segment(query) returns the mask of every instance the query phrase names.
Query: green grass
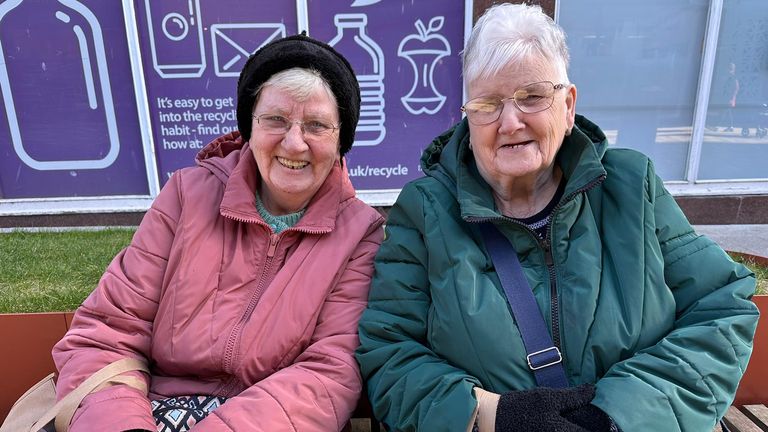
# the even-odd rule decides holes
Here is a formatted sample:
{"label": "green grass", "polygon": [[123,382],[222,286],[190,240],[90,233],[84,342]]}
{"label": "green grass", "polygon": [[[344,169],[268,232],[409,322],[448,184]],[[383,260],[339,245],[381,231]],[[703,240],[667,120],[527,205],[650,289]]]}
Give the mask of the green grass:
{"label": "green grass", "polygon": [[[112,229],[100,231],[40,232],[22,232],[0,233],[0,313],[25,312],[68,311],[75,310],[94,288],[112,258],[129,243],[134,231],[130,229]],[[735,260],[743,263],[756,273],[758,281],[758,294],[768,294],[768,268],[734,255]]]}
{"label": "green grass", "polygon": [[0,233],[0,313],[23,312],[68,311],[75,310],[94,288],[109,262],[123,248],[129,244],[134,231],[129,229],[113,229],[101,231],[36,232],[22,232]]}
{"label": "green grass", "polygon": [[732,257],[735,261],[743,264],[755,273],[757,281],[757,287],[756,294],[760,294],[764,295],[768,294],[768,267],[763,266],[748,258],[737,255],[733,255]]}

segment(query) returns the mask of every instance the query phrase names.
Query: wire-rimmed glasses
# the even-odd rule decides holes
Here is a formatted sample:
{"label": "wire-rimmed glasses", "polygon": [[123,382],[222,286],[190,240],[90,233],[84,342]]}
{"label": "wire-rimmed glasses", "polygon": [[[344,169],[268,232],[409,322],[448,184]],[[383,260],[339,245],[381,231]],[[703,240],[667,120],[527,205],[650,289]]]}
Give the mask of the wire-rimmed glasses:
{"label": "wire-rimmed glasses", "polygon": [[287,134],[294,124],[298,124],[304,136],[318,139],[329,138],[340,128],[340,125],[334,125],[321,120],[313,119],[303,121],[291,120],[283,116],[275,114],[265,114],[255,115],[252,116],[257,120],[258,125],[268,134],[279,135]]}
{"label": "wire-rimmed glasses", "polygon": [[512,100],[515,105],[521,112],[530,114],[540,112],[545,110],[552,106],[554,98],[555,91],[566,88],[569,84],[555,84],[550,81],[542,81],[524,85],[517,89],[511,97],[504,98],[492,97],[478,97],[467,102],[461,109],[467,116],[469,121],[476,125],[486,125],[494,122],[499,119],[504,107],[506,101]]}

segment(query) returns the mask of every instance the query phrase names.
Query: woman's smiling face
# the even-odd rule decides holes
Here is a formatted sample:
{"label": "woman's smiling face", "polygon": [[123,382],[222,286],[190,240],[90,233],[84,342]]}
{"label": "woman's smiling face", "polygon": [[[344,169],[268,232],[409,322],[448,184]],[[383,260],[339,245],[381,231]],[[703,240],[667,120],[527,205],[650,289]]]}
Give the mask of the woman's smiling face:
{"label": "woman's smiling face", "polygon": [[[543,175],[551,175],[553,164],[566,132],[572,128],[574,123],[576,91],[574,86],[570,85],[555,92],[552,104],[548,109],[535,113],[523,113],[515,105],[514,100],[506,100],[498,120],[489,124],[480,126],[470,123],[470,141],[479,172],[488,183],[496,190],[523,178],[534,180]],[[535,82],[548,81],[558,84],[559,80],[555,68],[542,61],[528,61],[519,66],[510,66],[488,79],[479,79],[468,86],[468,100],[480,97],[499,98],[509,98],[521,87]]]}
{"label": "woman's smiling face", "polygon": [[[263,203],[269,212],[276,215],[292,213],[305,207],[324,182],[334,165],[340,162],[338,129],[327,137],[305,137],[299,124],[294,123],[288,132],[282,135],[267,133],[254,117],[252,124],[252,132],[249,142],[261,176],[259,195]],[[307,122],[314,120],[337,126],[339,122],[338,110],[333,96],[324,88],[318,87],[304,100],[298,100],[285,90],[272,86],[266,86],[261,91],[253,112],[255,116],[270,114],[284,117],[292,121]]]}

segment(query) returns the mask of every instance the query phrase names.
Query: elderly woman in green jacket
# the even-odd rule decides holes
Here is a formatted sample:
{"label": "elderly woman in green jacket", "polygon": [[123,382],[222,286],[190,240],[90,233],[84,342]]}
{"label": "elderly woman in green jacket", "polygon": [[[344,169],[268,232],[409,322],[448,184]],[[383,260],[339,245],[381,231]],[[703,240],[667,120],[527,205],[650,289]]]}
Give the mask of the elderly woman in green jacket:
{"label": "elderly woman in green jacket", "polygon": [[[425,176],[406,185],[388,216],[386,239],[378,254],[369,305],[360,322],[361,345],[357,353],[375,415],[394,431],[424,431],[711,431],[732,401],[751,352],[758,311],[750,299],[756,286],[752,272],[731,260],[712,240],[696,234],[645,156],[633,150],[610,148],[601,129],[575,112],[578,89],[567,79],[568,52],[562,30],[537,7],[505,4],[490,8],[474,27],[463,58],[466,89],[465,119],[435,140],[421,156]],[[565,386],[541,386],[515,318],[482,231],[490,226],[520,261],[524,277],[553,345],[543,366],[561,368]]]}

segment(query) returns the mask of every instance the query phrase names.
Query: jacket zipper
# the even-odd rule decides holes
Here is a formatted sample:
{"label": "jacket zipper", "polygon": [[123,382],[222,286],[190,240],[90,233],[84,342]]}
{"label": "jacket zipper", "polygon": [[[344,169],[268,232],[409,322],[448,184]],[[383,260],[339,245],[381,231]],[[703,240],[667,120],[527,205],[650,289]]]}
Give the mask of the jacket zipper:
{"label": "jacket zipper", "polygon": [[[228,212],[224,216],[241,223],[253,223],[263,226],[270,234],[270,242],[267,251],[266,258],[257,287],[249,302],[248,306],[238,322],[231,331],[224,351],[224,357],[222,363],[223,371],[229,373],[230,377],[221,385],[217,393],[226,396],[230,395],[238,384],[239,380],[235,375],[233,370],[236,358],[235,353],[235,348],[239,339],[239,334],[255,308],[258,304],[266,284],[265,277],[270,271],[276,249],[282,234],[277,234],[273,233],[268,225],[261,221],[248,218],[244,218]],[[282,233],[290,231],[297,231],[309,234],[322,234],[328,232],[324,230],[302,229],[289,228]]]}
{"label": "jacket zipper", "polygon": [[552,330],[552,338],[554,344],[562,354],[561,339],[559,317],[559,298],[555,270],[554,259],[551,246],[552,232],[553,224],[556,213],[565,203],[573,199],[579,194],[585,193],[599,184],[605,179],[605,175],[602,174],[591,181],[581,188],[573,192],[563,199],[552,209],[550,223],[550,227],[547,233],[547,237],[541,244],[545,254],[545,261],[548,272],[550,284],[550,314]]}
{"label": "jacket zipper", "polygon": [[[504,216],[502,220],[520,226],[537,239],[545,254],[545,262],[547,267],[550,285],[550,315],[553,343],[561,352],[561,356],[564,356],[561,349],[561,341],[559,317],[559,298],[556,279],[554,260],[551,247],[552,225],[548,231],[547,237],[544,241],[540,241],[538,236],[525,225],[511,218]],[[571,200],[578,194],[585,193],[598,185],[605,179],[605,175],[603,174],[598,176],[581,188],[573,192],[563,199],[553,208],[550,223],[554,222],[554,216],[559,209],[567,202]],[[467,220],[471,222],[489,222],[499,218],[468,218]]]}
{"label": "jacket zipper", "polygon": [[560,350],[561,346],[560,328],[559,321],[559,301],[554,264],[550,241],[546,240],[541,244],[545,254],[545,261],[547,268],[549,277],[550,293],[552,336],[554,346]]}
{"label": "jacket zipper", "polygon": [[230,332],[224,352],[223,366],[223,370],[232,375],[222,390],[224,395],[229,395],[236,385],[238,380],[235,376],[233,368],[237,355],[236,348],[239,344],[241,330],[250,317],[261,298],[266,283],[265,280],[270,271],[276,249],[280,236],[274,233],[270,233],[270,239],[266,257],[257,286],[250,298],[248,305],[241,317]]}

